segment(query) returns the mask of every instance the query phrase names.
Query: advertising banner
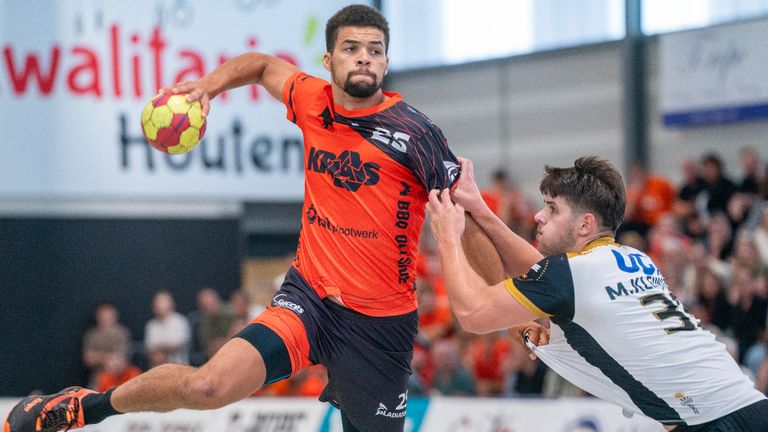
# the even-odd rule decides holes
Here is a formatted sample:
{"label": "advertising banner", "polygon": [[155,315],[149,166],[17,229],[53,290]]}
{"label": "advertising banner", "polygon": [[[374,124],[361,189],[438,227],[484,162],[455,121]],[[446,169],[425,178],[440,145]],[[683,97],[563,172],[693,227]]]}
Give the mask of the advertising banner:
{"label": "advertising banner", "polygon": [[471,398],[432,398],[421,432],[607,432],[665,432],[664,428],[658,423],[642,416],[625,417],[618,406],[594,398],[562,399],[493,399]]}
{"label": "advertising banner", "polygon": [[205,138],[195,149],[184,155],[169,156],[146,145],[139,122],[143,106],[162,88],[178,81],[195,80],[228,59],[251,49],[272,54],[295,64],[311,74],[328,78],[320,62],[325,51],[324,22],[347,1],[271,0],[233,0],[211,1],[169,0],[138,0],[127,2],[92,0],[0,0],[0,198],[111,199],[170,199],[237,201],[301,201],[303,192],[302,141],[299,129],[285,118],[285,107],[256,84],[224,93],[213,101]]}
{"label": "advertising banner", "polygon": [[[641,416],[625,417],[619,407],[594,398],[558,399],[503,399],[434,397],[430,398],[414,398],[408,401],[405,432],[665,432],[660,424]],[[162,414],[147,413],[129,414],[112,417],[97,425],[86,426],[84,432],[331,432],[342,432],[341,422],[338,410],[313,398],[257,398],[247,399],[217,410],[205,411],[179,410]],[[5,416],[17,400],[13,399],[0,399],[0,416]]]}
{"label": "advertising banner", "polygon": [[768,117],[768,84],[764,78],[768,72],[768,19],[753,21],[669,34],[660,36],[660,102],[664,125],[672,127],[681,127],[749,120]]}

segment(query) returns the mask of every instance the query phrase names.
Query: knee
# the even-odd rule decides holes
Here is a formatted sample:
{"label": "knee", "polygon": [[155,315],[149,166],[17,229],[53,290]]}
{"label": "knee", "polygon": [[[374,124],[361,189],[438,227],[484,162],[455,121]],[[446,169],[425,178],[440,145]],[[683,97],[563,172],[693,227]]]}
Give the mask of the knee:
{"label": "knee", "polygon": [[196,409],[215,409],[220,408],[232,402],[228,398],[225,390],[220,379],[202,370],[198,369],[185,380],[182,384],[182,391],[187,395],[187,399],[189,403],[189,408]]}

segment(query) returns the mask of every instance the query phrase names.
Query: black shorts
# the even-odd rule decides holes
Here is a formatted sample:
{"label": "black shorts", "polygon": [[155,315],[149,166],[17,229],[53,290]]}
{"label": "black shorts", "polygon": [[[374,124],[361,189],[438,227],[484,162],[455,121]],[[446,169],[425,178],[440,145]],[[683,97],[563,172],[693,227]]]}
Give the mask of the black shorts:
{"label": "black shorts", "polygon": [[[355,427],[363,431],[401,432],[404,427],[407,391],[414,340],[418,330],[418,317],[416,311],[402,315],[387,317],[373,317],[361,314],[339,305],[328,299],[321,299],[294,267],[287,274],[281,289],[274,296],[270,308],[237,335],[252,343],[260,352],[265,360],[268,383],[285,378],[308,364],[321,364],[327,367],[329,382],[320,397],[320,401],[328,401],[345,413]],[[275,333],[266,335],[265,327]],[[286,353],[277,353],[284,347]]]}
{"label": "black shorts", "polygon": [[764,432],[768,431],[768,398],[764,400],[754,403],[713,421],[704,424],[692,426],[679,426],[671,432]]}

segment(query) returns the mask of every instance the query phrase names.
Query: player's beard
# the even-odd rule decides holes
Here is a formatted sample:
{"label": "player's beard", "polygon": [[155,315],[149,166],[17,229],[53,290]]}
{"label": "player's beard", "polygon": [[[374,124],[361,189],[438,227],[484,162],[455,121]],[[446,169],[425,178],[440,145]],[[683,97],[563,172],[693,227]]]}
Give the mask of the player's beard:
{"label": "player's beard", "polygon": [[343,88],[346,93],[353,97],[363,99],[371,97],[381,89],[383,84],[383,80],[378,80],[375,75],[368,75],[373,79],[373,83],[361,82],[352,82],[352,77],[358,73],[356,72],[350,72],[345,80]]}
{"label": "player's beard", "polygon": [[568,252],[575,244],[574,234],[575,228],[571,226],[567,231],[563,231],[554,239],[546,241],[542,238],[539,242],[538,249],[542,255],[547,256]]}

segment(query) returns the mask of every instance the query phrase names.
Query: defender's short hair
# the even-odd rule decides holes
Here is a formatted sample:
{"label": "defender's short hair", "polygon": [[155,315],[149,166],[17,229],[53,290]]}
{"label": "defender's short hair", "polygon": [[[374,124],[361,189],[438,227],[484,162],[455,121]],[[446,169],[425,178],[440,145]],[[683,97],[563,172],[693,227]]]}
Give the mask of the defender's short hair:
{"label": "defender's short hair", "polygon": [[615,232],[623,220],[626,203],[626,191],[621,175],[611,163],[596,156],[585,156],[576,160],[573,167],[562,168],[545,166],[545,175],[540,184],[540,191],[553,197],[562,196],[577,212],[588,212],[594,214],[602,226],[610,229]]}

